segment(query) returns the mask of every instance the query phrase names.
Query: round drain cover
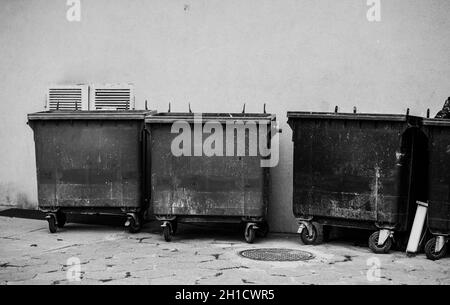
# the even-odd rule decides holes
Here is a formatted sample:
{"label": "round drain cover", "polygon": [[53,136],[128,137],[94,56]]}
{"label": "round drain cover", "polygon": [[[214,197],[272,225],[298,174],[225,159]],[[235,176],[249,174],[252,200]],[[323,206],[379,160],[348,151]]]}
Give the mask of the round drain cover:
{"label": "round drain cover", "polygon": [[260,249],[254,249],[244,250],[238,253],[243,257],[255,260],[266,261],[303,261],[312,259],[314,256],[313,254],[305,251],[291,249],[277,248],[264,248]]}

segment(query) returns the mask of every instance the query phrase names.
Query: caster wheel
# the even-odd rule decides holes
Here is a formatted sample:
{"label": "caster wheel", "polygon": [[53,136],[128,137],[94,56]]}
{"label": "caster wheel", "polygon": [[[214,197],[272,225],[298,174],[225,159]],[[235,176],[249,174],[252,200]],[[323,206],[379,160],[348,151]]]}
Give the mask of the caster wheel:
{"label": "caster wheel", "polygon": [[130,223],[128,227],[128,231],[131,233],[138,233],[141,229],[141,225],[136,224],[136,220],[134,218],[130,218],[129,221]]}
{"label": "caster wheel", "polygon": [[63,212],[59,212],[59,214],[58,212],[56,216],[57,218],[57,227],[59,228],[63,228],[66,223],[67,219],[66,214],[62,213]]}
{"label": "caster wheel", "polygon": [[266,238],[269,232],[269,226],[267,222],[265,221],[259,225],[259,230],[257,230],[257,236],[263,237]]}
{"label": "caster wheel", "polygon": [[370,235],[368,242],[369,246],[369,247],[373,252],[379,254],[388,253],[391,248],[392,244],[392,239],[389,237],[382,246],[378,245],[378,241],[380,232],[378,231],[377,231]]}
{"label": "caster wheel", "polygon": [[322,243],[323,239],[323,226],[319,224],[313,223],[312,226],[312,232],[308,232],[308,229],[306,228],[303,229],[300,236],[302,241],[305,245],[314,245]]}
{"label": "caster wheel", "polygon": [[51,215],[47,220],[49,225],[49,229],[50,233],[55,233],[57,232],[57,228],[58,228],[56,223],[56,219],[55,216]]}
{"label": "caster wheel", "polygon": [[428,259],[433,260],[438,260],[446,256],[447,249],[447,245],[445,243],[442,249],[438,252],[435,251],[436,241],[436,237],[433,237],[426,243],[425,248],[425,252]]}
{"label": "caster wheel", "polygon": [[176,221],[172,221],[174,222],[171,222],[172,232],[172,233],[174,236],[177,232],[178,227],[178,223]]}
{"label": "caster wheel", "polygon": [[163,227],[163,235],[166,242],[170,242],[172,239],[172,235],[170,226],[167,226]]}
{"label": "caster wheel", "polygon": [[253,243],[253,242],[255,239],[255,230],[253,226],[250,226],[245,232],[244,234],[246,242],[249,243]]}

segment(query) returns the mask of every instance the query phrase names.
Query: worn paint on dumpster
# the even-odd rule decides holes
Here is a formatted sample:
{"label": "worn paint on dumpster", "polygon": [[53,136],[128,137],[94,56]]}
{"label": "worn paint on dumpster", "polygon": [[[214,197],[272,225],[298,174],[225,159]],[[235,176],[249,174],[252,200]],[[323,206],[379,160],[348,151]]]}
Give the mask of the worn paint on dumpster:
{"label": "worn paint on dumpster", "polygon": [[409,131],[408,127],[416,122],[417,118],[404,116],[386,115],[320,113],[288,112],[289,124],[293,130],[294,152],[294,179],[293,210],[295,217],[307,219],[311,218],[324,224],[372,228],[377,224],[405,229],[409,204],[413,201],[410,186],[412,166],[413,141],[415,132]]}
{"label": "worn paint on dumpster", "polygon": [[142,135],[145,112],[141,111],[84,111],[72,112],[57,111],[29,114],[29,123],[34,131],[37,171],[39,208],[44,209],[67,208],[124,208],[137,209],[141,207],[143,201],[142,186]]}
{"label": "worn paint on dumpster", "polygon": [[428,194],[428,227],[433,234],[440,235],[446,235],[450,234],[450,121],[445,119],[424,119],[423,123],[424,131],[428,138],[429,163],[428,164],[429,173]]}
{"label": "worn paint on dumpster", "polygon": [[[230,139],[223,138],[224,156],[175,156],[171,151],[171,143],[178,134],[171,132],[171,124],[177,120],[188,120],[192,126],[193,114],[185,113],[160,113],[146,119],[146,124],[150,138],[148,148],[148,154],[151,160],[151,181],[147,182],[151,185],[151,207],[154,214],[159,215],[208,216],[232,216],[264,217],[266,212],[268,200],[268,188],[269,170],[260,166],[261,156],[249,156],[247,144],[244,156],[225,156],[226,141],[234,140],[236,149],[236,138]],[[275,117],[271,115],[239,114],[202,114],[205,121],[213,119],[221,123],[225,131],[224,120],[229,119],[231,115],[236,120],[256,120],[269,124]],[[211,134],[202,132],[203,141]],[[246,143],[248,144],[250,133],[246,133]],[[194,128],[191,128],[193,138]]]}

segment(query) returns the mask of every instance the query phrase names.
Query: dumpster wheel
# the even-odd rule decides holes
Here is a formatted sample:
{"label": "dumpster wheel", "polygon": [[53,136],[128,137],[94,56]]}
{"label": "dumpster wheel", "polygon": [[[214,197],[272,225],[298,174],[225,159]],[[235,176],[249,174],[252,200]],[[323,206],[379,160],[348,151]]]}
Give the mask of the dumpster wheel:
{"label": "dumpster wheel", "polygon": [[141,225],[137,223],[134,217],[130,217],[129,220],[128,231],[131,233],[138,233],[141,229]]}
{"label": "dumpster wheel", "polygon": [[57,227],[56,217],[53,215],[49,215],[46,217],[49,225],[49,229],[50,233],[56,233],[57,231],[58,225]]}
{"label": "dumpster wheel", "polygon": [[312,223],[311,226],[311,232],[309,232],[307,228],[303,229],[300,235],[302,242],[306,245],[313,245],[322,243],[323,239],[323,226],[316,223]]}
{"label": "dumpster wheel", "polygon": [[426,243],[425,248],[425,252],[428,259],[433,260],[438,260],[446,256],[447,250],[447,246],[445,243],[444,245],[440,251],[438,252],[435,251],[437,237],[433,237]]}
{"label": "dumpster wheel", "polygon": [[375,253],[381,254],[384,253],[388,253],[391,248],[392,244],[392,238],[390,237],[387,238],[383,245],[378,245],[379,236],[380,232],[376,231],[377,232],[372,233],[369,238],[368,240],[369,248]]}
{"label": "dumpster wheel", "polygon": [[245,239],[247,243],[253,243],[253,242],[255,239],[256,231],[255,229],[251,224],[245,231],[244,233]]}
{"label": "dumpster wheel", "polygon": [[170,242],[172,240],[172,236],[171,229],[170,225],[167,225],[163,227],[163,235],[166,242]]}

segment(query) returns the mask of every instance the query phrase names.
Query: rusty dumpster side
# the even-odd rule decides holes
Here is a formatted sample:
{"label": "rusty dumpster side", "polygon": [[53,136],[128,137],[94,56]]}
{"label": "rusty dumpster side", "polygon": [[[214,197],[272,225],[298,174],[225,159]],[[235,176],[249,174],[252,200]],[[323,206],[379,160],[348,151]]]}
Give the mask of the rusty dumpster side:
{"label": "rusty dumpster side", "polygon": [[443,119],[423,119],[423,129],[428,139],[428,154],[429,152],[428,173],[429,177],[428,182],[428,226],[431,232],[436,235],[450,235],[450,124],[449,120]]}
{"label": "rusty dumpster side", "polygon": [[40,209],[49,212],[71,212],[121,214],[141,211],[144,204],[143,138],[144,118],[148,111],[49,111],[28,114],[28,122],[34,133],[38,190],[38,204]]}
{"label": "rusty dumpster side", "polygon": [[298,218],[317,221],[324,224],[338,226],[372,229],[385,227],[402,231],[406,230],[408,222],[411,218],[410,208],[415,202],[414,189],[411,188],[411,176],[413,172],[413,159],[414,143],[418,130],[419,118],[401,115],[288,112],[288,122],[293,131],[294,153],[294,176],[293,213]]}
{"label": "rusty dumpster side", "polygon": [[[260,156],[248,156],[248,145],[246,145],[246,156],[225,156],[225,150],[227,138],[223,137],[223,156],[194,156],[192,143],[192,155],[174,156],[171,150],[171,143],[178,134],[171,132],[172,123],[178,120],[185,120],[191,127],[191,138],[194,139],[194,131],[193,114],[187,113],[159,113],[146,119],[146,127],[149,137],[147,154],[151,164],[149,186],[151,190],[151,210],[155,215],[217,217],[265,217],[268,201],[269,170],[260,166]],[[265,120],[268,125],[273,118],[271,115],[259,116],[248,114],[203,114],[203,120],[214,120],[221,123],[223,128],[223,135],[225,135],[225,120],[231,117],[236,120]],[[202,144],[210,134],[202,131]],[[246,134],[247,142],[250,134]]]}

